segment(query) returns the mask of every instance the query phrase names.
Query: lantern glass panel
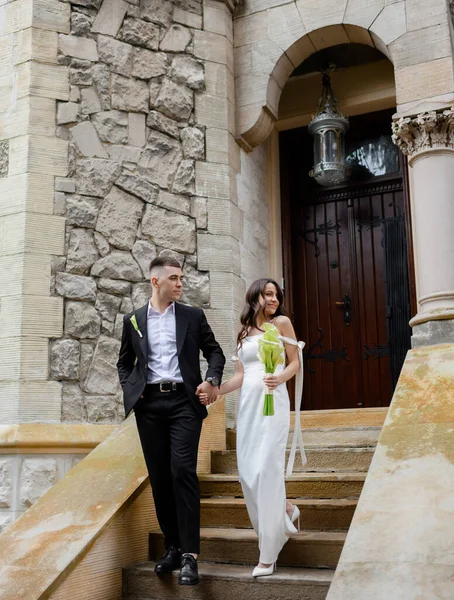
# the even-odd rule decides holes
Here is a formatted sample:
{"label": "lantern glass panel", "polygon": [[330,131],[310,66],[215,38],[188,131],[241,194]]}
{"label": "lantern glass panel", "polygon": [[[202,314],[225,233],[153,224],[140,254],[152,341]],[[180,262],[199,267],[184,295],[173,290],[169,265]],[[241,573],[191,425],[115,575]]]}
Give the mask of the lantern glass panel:
{"label": "lantern glass panel", "polygon": [[314,138],[314,163],[315,165],[319,164],[322,160],[323,152],[323,134],[321,133],[317,133]]}
{"label": "lantern glass panel", "polygon": [[324,136],[325,157],[324,158],[325,162],[338,162],[338,141],[337,137],[336,132],[332,130],[327,130]]}

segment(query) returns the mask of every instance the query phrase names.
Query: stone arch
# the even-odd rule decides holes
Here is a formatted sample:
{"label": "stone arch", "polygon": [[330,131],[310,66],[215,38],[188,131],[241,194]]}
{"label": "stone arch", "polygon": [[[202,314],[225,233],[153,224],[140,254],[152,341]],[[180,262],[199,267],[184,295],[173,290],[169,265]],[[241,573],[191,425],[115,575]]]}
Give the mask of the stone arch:
{"label": "stone arch", "polygon": [[413,114],[418,111],[450,106],[454,99],[454,75],[449,12],[445,0],[430,3],[430,7],[408,0],[401,0],[391,3],[386,0],[329,0],[317,3],[312,0],[299,0],[284,4],[288,0],[282,0],[282,5],[260,11],[254,8],[254,3],[245,1],[241,15],[235,19],[235,81],[236,103],[236,139],[246,152],[265,141],[279,116],[279,100],[286,82],[295,68],[312,54],[324,48],[345,43],[360,43],[375,47],[391,60],[394,66],[398,112],[402,114]]}

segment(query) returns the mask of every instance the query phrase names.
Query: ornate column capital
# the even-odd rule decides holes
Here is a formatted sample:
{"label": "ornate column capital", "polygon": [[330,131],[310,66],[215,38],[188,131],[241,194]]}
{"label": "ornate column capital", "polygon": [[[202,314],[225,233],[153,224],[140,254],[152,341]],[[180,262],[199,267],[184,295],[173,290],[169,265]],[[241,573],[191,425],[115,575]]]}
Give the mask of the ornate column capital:
{"label": "ornate column capital", "polygon": [[393,121],[392,127],[393,133],[393,141],[405,155],[411,156],[432,149],[454,148],[454,107],[440,112],[435,111],[425,112],[413,117],[402,117]]}

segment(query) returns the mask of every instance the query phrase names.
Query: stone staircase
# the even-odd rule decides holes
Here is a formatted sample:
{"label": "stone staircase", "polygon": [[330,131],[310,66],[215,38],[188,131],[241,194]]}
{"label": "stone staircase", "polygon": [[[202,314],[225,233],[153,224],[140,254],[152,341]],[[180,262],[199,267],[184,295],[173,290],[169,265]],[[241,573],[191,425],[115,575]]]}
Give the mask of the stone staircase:
{"label": "stone staircase", "polygon": [[[258,559],[257,539],[249,521],[237,474],[234,431],[227,431],[227,452],[212,452],[212,474],[200,476],[201,496],[201,553],[199,563],[200,585],[192,588],[177,585],[178,572],[166,578],[157,578],[153,571],[153,562],[143,563],[124,570],[123,579],[123,600],[162,600],[177,599],[230,600],[235,597],[239,600],[325,600],[380,432],[380,426],[338,427],[313,427],[303,431],[308,460],[304,467],[297,463],[294,474],[287,482],[287,498],[300,507],[302,532],[291,537],[279,556],[277,572],[272,576],[254,580],[250,574]],[[155,561],[164,551],[162,534],[151,532],[149,540],[150,560]]]}

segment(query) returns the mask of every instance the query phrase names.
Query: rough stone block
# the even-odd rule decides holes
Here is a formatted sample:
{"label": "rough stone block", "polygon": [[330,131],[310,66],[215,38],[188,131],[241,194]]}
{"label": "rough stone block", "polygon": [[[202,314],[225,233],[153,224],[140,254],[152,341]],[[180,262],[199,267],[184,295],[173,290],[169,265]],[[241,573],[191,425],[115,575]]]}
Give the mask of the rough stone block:
{"label": "rough stone block", "polygon": [[123,172],[122,174],[116,182],[116,186],[137,197],[149,203],[154,203],[158,196],[158,188],[147,181],[139,177],[128,172]]}
{"label": "rough stone block", "polygon": [[167,71],[167,55],[163,52],[153,52],[149,50],[140,48],[134,48],[132,75],[140,79],[148,79],[165,75]]}
{"label": "rough stone block", "polygon": [[77,190],[80,194],[92,196],[103,197],[108,193],[113,183],[119,176],[121,172],[121,166],[112,161],[95,158],[83,159],[78,160],[76,168],[76,183]]}
{"label": "rough stone block", "polygon": [[98,288],[101,290],[110,294],[116,294],[121,296],[125,295],[130,294],[131,290],[131,285],[129,282],[110,279],[100,278],[98,281]]}
{"label": "rough stone block", "polygon": [[112,396],[92,396],[86,395],[84,400],[87,414],[87,419],[89,423],[120,423],[122,419],[120,399],[118,395]]}
{"label": "rough stone block", "polygon": [[147,304],[151,296],[150,283],[138,283],[133,286],[132,297],[131,297],[134,309],[135,310]]}
{"label": "rough stone block", "polygon": [[121,110],[136,112],[148,112],[149,108],[149,88],[145,82],[133,80],[117,75],[112,75],[112,107]]}
{"label": "rough stone block", "polygon": [[142,234],[150,238],[156,245],[172,249],[179,252],[192,254],[196,250],[195,227],[195,222],[192,218],[165,210],[151,205],[147,205],[144,217],[142,223]]}
{"label": "rough stone block", "polygon": [[159,36],[160,30],[158,25],[141,20],[132,18],[129,18],[125,20],[121,33],[121,39],[126,42],[134,45],[143,46],[152,50],[157,50],[159,46]]}
{"label": "rough stone block", "polygon": [[98,394],[114,394],[118,392],[119,382],[116,364],[120,348],[120,341],[109,337],[101,336],[98,341],[90,368],[83,388],[88,392]]}
{"label": "rough stone block", "polygon": [[141,150],[135,147],[119,145],[110,145],[107,149],[111,159],[121,164],[124,163],[138,163],[141,155]]}
{"label": "rough stone block", "polygon": [[68,224],[84,228],[94,228],[98,214],[100,205],[100,199],[86,196],[68,195],[66,198],[66,218]]}
{"label": "rough stone block", "polygon": [[99,59],[96,43],[93,39],[80,37],[69,35],[59,34],[59,49],[64,55],[94,62],[98,61]]}
{"label": "rough stone block", "polygon": [[91,114],[101,112],[102,109],[100,99],[96,90],[94,87],[88,87],[86,88],[82,88],[81,93],[81,102],[82,114]]}
{"label": "rough stone block", "polygon": [[12,459],[8,458],[9,459],[0,459],[0,508],[10,508],[12,505],[13,481],[12,479],[13,475],[13,463]]}
{"label": "rough stone block", "polygon": [[94,279],[90,277],[81,276],[63,272],[58,272],[56,275],[56,292],[60,295],[73,300],[80,300],[95,301],[96,297],[97,287]]}
{"label": "rough stone block", "polygon": [[84,274],[88,273],[91,267],[96,261],[98,258],[98,252],[94,240],[92,231],[91,230],[75,228],[71,230],[69,239],[66,269],[69,273]]}
{"label": "rough stone block", "polygon": [[160,190],[158,200],[157,198],[156,204],[161,207],[173,211],[188,215],[190,214],[190,200],[186,196],[182,195],[173,194]]}
{"label": "rough stone block", "polygon": [[104,0],[93,24],[92,31],[95,32],[100,33],[114,37],[118,34],[129,6],[129,4],[123,0]]}
{"label": "rough stone block", "polygon": [[159,91],[155,104],[155,108],[170,118],[180,121],[187,121],[191,114],[193,107],[193,93],[190,89],[183,85],[175,83],[169,79],[165,78]]}
{"label": "rough stone block", "polygon": [[200,129],[196,127],[187,127],[181,130],[181,138],[183,150],[185,158],[190,158],[199,160],[203,160],[205,156],[205,141],[204,132]]}
{"label": "rough stone block", "polygon": [[167,27],[171,26],[173,6],[173,3],[163,2],[160,0],[142,0],[140,4],[140,17],[146,21],[149,21]]}
{"label": "rough stone block", "polygon": [[[84,395],[78,384],[63,383],[62,394],[61,421],[64,422],[75,423],[86,422],[87,418],[84,403]],[[82,347],[88,347],[88,344],[82,344]]]}
{"label": "rough stone block", "polygon": [[65,312],[65,334],[69,335],[76,338],[85,339],[96,339],[100,333],[101,320],[99,315],[92,304],[84,302],[75,302],[71,301],[66,303]]}
{"label": "rough stone block", "polygon": [[180,134],[180,130],[176,121],[165,116],[161,113],[157,111],[151,111],[147,117],[147,125],[151,128],[173,137],[179,140]]}
{"label": "rough stone block", "polygon": [[58,471],[57,460],[50,458],[29,458],[23,460],[20,475],[20,501],[23,506],[28,507],[32,505],[58,481]]}
{"label": "rough stone block", "polygon": [[115,110],[98,113],[92,116],[91,120],[95,127],[102,141],[114,144],[126,144],[128,140],[128,116],[126,113]]}
{"label": "rough stone block", "polygon": [[108,64],[112,72],[128,77],[131,75],[133,62],[133,47],[130,45],[108,37],[99,35],[98,38],[98,48],[100,61]]}
{"label": "rough stone block", "polygon": [[176,172],[172,187],[172,191],[179,194],[186,194],[191,195],[195,194],[195,162],[192,160],[182,160]]}
{"label": "rough stone block", "polygon": [[77,340],[67,339],[56,340],[52,345],[50,365],[50,378],[57,380],[75,380],[79,378],[80,344]]}
{"label": "rough stone block", "polygon": [[186,85],[190,88],[196,90],[202,90],[204,87],[205,78],[203,65],[200,61],[196,60],[189,56],[185,55],[176,55],[171,63],[170,76],[174,81]]}
{"label": "rough stone block", "polygon": [[182,157],[182,151],[179,143],[174,139],[160,133],[152,131],[149,137],[147,146],[138,164],[139,168],[139,175],[151,182],[161,187],[169,189],[172,183],[175,174]]}
{"label": "rough stone block", "polygon": [[132,249],[136,235],[139,222],[142,215],[143,203],[142,201],[114,186],[105,199],[100,210],[96,226],[96,230],[105,236],[110,244],[120,249],[127,250]]}
{"label": "rough stone block", "polygon": [[111,108],[110,87],[110,70],[108,66],[101,63],[96,63],[91,70],[91,74],[92,82],[97,90],[101,105],[102,110],[108,110]]}
{"label": "rough stone block", "polygon": [[184,52],[191,41],[192,38],[190,30],[178,24],[174,24],[166,33],[160,44],[160,50],[167,52]]}
{"label": "rough stone block", "polygon": [[129,252],[114,250],[109,254],[99,260],[92,266],[91,275],[105,278],[125,280],[129,282],[137,282],[142,280],[142,274],[138,265]]}
{"label": "rough stone block", "polygon": [[109,156],[98,136],[96,129],[90,121],[85,121],[75,126],[71,129],[71,136],[78,148],[81,154],[86,157],[91,157],[108,158]]}

